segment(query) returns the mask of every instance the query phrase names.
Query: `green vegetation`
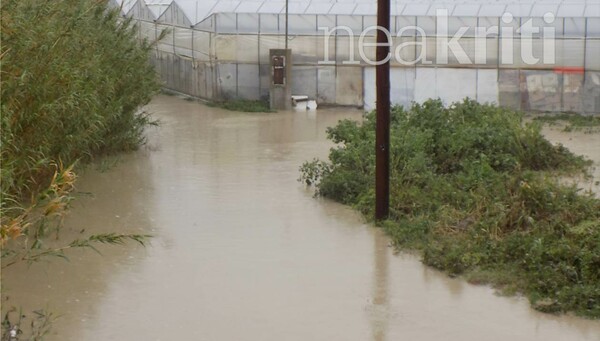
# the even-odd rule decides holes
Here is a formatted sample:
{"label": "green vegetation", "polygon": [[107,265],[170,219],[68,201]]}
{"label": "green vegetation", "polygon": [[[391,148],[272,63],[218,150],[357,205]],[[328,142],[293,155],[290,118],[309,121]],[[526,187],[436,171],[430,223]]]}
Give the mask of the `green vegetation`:
{"label": "green vegetation", "polygon": [[[469,99],[445,109],[440,101],[431,100],[421,105],[416,104],[408,110],[398,107],[393,108],[391,131],[391,217],[381,224],[398,248],[416,249],[422,252],[424,263],[454,275],[463,275],[472,282],[493,284],[507,293],[520,292],[528,296],[536,309],[549,312],[573,311],[581,315],[598,318],[600,313],[600,201],[590,193],[581,193],[576,187],[559,184],[558,178],[562,175],[584,172],[591,163],[574,155],[562,146],[554,146],[541,136],[539,123],[523,124],[521,114],[493,106],[479,104]],[[314,160],[301,166],[301,180],[310,185],[316,185],[317,194],[357,208],[368,217],[373,216],[374,198],[374,155],[375,133],[374,113],[370,113],[363,124],[345,120],[328,130],[328,137],[339,145],[330,151],[329,161]]]}
{"label": "green vegetation", "polygon": [[105,2],[89,0],[63,0],[57,1],[10,0],[2,2],[2,101],[1,136],[2,150],[2,204],[9,198],[20,198],[47,185],[53,172],[53,164],[60,160],[66,164],[101,153],[135,149],[143,140],[143,130],[150,120],[147,114],[138,111],[140,105],[147,103],[159,86],[153,69],[147,62],[151,44],[140,45],[136,41],[136,31],[129,20],[120,23],[117,11],[106,13]]}
{"label": "green vegetation", "polygon": [[562,114],[552,115],[542,115],[534,117],[534,120],[551,125],[561,124],[565,125],[564,131],[583,131],[591,133],[600,131],[600,116],[588,115],[582,115],[574,113],[567,114],[566,112]]}
{"label": "green vegetation", "polygon": [[[0,3],[2,40],[0,56],[1,66],[1,156],[0,237],[2,268],[20,262],[33,262],[47,256],[65,257],[65,251],[72,248],[90,248],[99,243],[120,244],[129,239],[142,243],[147,236],[116,234],[90,235],[61,246],[49,246],[46,236],[60,227],[60,222],[68,210],[76,177],[72,166],[79,161],[87,161],[97,155],[136,149],[144,141],[143,132],[146,126],[153,123],[147,114],[139,111],[139,107],[147,103],[160,86],[154,72],[147,60],[153,44],[137,42],[135,28],[130,20],[122,20],[117,11],[107,11],[106,1],[86,0],[62,0],[48,1],[26,0],[7,0]],[[31,323],[30,339],[39,339],[47,331],[49,314],[37,312]],[[2,324],[3,336],[7,337],[10,328],[20,328],[20,322],[11,324],[9,315],[17,310],[8,310]],[[16,320],[21,321],[23,316],[19,313]],[[24,340],[28,335],[19,335]]]}
{"label": "green vegetation", "polygon": [[216,102],[212,102],[208,103],[209,106],[222,108],[228,110],[232,111],[245,112],[262,112],[266,113],[273,112],[270,108],[269,102],[262,100],[250,100],[236,99],[234,100],[225,100]]}

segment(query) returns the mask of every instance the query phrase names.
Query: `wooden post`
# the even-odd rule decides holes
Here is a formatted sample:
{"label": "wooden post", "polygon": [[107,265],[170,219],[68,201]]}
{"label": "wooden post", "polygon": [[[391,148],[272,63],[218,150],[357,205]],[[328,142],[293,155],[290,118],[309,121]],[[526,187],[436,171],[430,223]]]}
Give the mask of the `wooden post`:
{"label": "wooden post", "polygon": [[376,174],[376,192],[375,219],[379,221],[387,218],[389,213],[389,180],[390,174],[389,170],[390,112],[390,66],[389,57],[390,49],[388,35],[390,27],[390,0],[378,0],[377,17],[377,24],[379,28],[377,32],[377,40],[376,57],[378,64],[376,67]]}

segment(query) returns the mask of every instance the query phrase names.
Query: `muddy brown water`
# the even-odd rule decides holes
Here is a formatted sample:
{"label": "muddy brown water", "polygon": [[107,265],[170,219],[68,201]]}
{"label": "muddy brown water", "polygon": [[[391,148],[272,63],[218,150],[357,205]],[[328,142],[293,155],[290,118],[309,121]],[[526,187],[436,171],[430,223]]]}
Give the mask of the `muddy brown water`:
{"label": "muddy brown water", "polygon": [[544,126],[543,132],[547,139],[555,143],[562,144],[573,152],[579,155],[583,155],[594,161],[594,165],[590,169],[591,178],[585,179],[584,178],[572,179],[568,182],[577,182],[578,186],[584,191],[591,191],[595,193],[596,197],[600,197],[600,132],[599,128],[585,129],[573,132],[564,132],[565,124],[560,124],[552,126]]}
{"label": "muddy brown water", "polygon": [[[102,170],[113,163],[110,159],[85,171],[78,183],[79,196],[60,236],[66,240],[90,232],[117,231],[154,234],[150,247],[101,247],[102,257],[91,251],[70,253],[71,262],[56,261],[12,267],[3,272],[3,289],[9,297],[2,310],[18,302],[26,311],[42,307],[60,316],[47,340],[170,340],[417,340],[422,341],[517,340],[600,340],[600,322],[565,316],[551,316],[531,310],[526,299],[498,297],[491,288],[471,285],[423,266],[415,255],[395,255],[386,237],[349,208],[312,197],[312,192],[297,182],[299,164],[316,156],[325,157],[330,146],[324,130],[342,118],[361,119],[361,111],[342,109],[326,109],[313,113],[242,114],[229,112],[167,96],[159,96],[147,107],[163,124],[149,133],[149,146],[138,152],[121,156],[109,171]],[[580,150],[600,157],[599,142],[591,146],[587,143]],[[565,145],[578,144],[565,136]]]}

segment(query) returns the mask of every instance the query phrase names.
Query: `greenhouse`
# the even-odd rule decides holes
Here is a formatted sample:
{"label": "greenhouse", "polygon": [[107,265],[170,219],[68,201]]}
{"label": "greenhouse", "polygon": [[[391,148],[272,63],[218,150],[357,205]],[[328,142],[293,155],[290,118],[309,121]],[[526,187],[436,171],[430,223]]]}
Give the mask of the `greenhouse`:
{"label": "greenhouse", "polygon": [[[392,14],[390,31],[392,102],[403,105],[438,97],[447,104],[468,97],[517,109],[547,112],[600,113],[600,2],[596,0],[454,0],[392,0]],[[168,33],[157,45],[153,60],[167,88],[196,97],[213,100],[230,98],[267,99],[272,80],[270,49],[291,49],[291,88],[294,95],[305,95],[321,104],[343,105],[373,108],[375,100],[375,68],[376,2],[372,0],[290,0],[287,12],[283,0],[136,0],[113,0],[112,5],[118,6],[123,14],[138,22],[140,39],[154,40],[164,29]]]}

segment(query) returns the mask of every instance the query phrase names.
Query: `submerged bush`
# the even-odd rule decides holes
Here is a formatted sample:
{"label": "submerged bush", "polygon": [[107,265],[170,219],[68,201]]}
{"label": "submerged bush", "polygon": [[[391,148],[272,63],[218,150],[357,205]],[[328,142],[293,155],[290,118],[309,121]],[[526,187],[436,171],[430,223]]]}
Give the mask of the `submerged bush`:
{"label": "submerged bush", "polygon": [[[523,124],[521,114],[508,110],[467,100],[445,108],[439,100],[431,100],[421,105],[416,104],[408,110],[396,106],[392,111],[391,124],[390,168],[391,173],[390,220],[382,224],[397,246],[422,250],[425,263],[455,275],[464,274],[474,282],[487,282],[502,286],[508,291],[520,291],[529,296],[536,308],[546,311],[574,311],[587,316],[600,317],[600,201],[590,193],[582,193],[574,186],[561,185],[558,181],[559,175],[585,171],[589,162],[560,146],[555,146],[542,137],[538,123]],[[335,127],[327,129],[329,138],[339,145],[331,150],[328,162],[315,160],[303,164],[301,181],[316,185],[317,194],[354,206],[370,217],[374,212],[374,170],[375,120],[372,112],[362,125],[351,121],[342,121]]]}
{"label": "submerged bush", "polygon": [[255,100],[233,99],[228,99],[224,100],[206,103],[213,107],[217,107],[231,111],[246,112],[261,113],[265,113],[274,112],[270,108],[268,101],[262,100]]}

